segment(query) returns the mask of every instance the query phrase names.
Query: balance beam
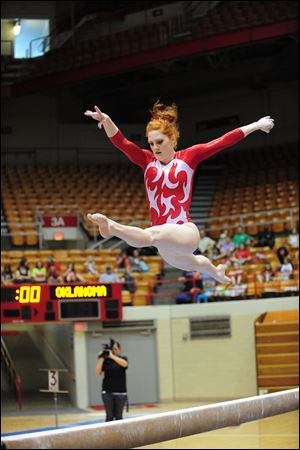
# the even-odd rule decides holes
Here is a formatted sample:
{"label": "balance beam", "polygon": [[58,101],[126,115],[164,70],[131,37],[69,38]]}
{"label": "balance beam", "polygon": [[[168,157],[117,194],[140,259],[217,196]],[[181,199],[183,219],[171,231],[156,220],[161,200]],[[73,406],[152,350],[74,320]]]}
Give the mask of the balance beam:
{"label": "balance beam", "polygon": [[70,428],[39,432],[3,437],[0,448],[9,449],[127,449],[206,432],[217,429],[232,426],[296,410],[299,408],[299,388],[290,390],[214,404],[133,418],[99,424],[85,425]]}

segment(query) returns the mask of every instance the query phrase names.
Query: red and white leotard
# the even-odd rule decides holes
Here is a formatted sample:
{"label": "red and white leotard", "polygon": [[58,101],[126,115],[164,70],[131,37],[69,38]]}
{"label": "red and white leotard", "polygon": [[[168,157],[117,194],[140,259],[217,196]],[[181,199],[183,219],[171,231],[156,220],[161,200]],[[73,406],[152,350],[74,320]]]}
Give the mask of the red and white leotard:
{"label": "red and white leotard", "polygon": [[134,143],[126,139],[123,135],[120,130],[109,140],[118,148],[134,163],[142,168],[144,172],[144,181],[147,194],[148,205],[150,212],[150,218],[152,226],[166,224],[164,223],[181,224],[191,221],[189,214],[189,210],[192,194],[192,188],[194,175],[198,164],[219,151],[235,144],[244,138],[244,132],[238,128],[206,144],[198,144],[183,150],[177,151],[171,161],[167,164],[163,164],[156,159],[150,150],[143,149]]}

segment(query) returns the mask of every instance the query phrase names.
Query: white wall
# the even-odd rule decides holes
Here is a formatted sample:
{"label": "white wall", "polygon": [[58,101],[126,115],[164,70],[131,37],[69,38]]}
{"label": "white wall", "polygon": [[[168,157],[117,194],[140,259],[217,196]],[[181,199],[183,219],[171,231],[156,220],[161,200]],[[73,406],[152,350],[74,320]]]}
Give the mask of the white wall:
{"label": "white wall", "polygon": [[[256,374],[255,331],[254,322],[264,312],[298,309],[298,297],[282,297],[282,298],[209,303],[201,304],[155,306],[125,307],[123,311],[123,320],[154,320],[157,326],[157,353],[159,380],[160,401],[191,400],[208,401],[232,399],[257,395]],[[43,326],[45,336],[50,339],[53,345],[62,345],[59,351],[69,363],[73,360],[76,380],[73,393],[73,399],[76,395],[77,408],[88,408],[88,381],[87,353],[85,325],[78,327],[74,326],[74,346],[71,352],[69,339],[64,342],[63,327],[54,323]],[[232,336],[224,338],[184,339],[184,334],[189,335],[189,317],[211,316],[209,315],[231,315]],[[2,330],[21,330],[31,328],[25,324],[2,324]],[[44,349],[44,344],[40,343],[39,348]],[[148,355],[141,355],[141,363],[143,358]],[[59,326],[62,333],[57,333]]]}
{"label": "white wall", "polygon": [[[298,309],[298,297],[288,297],[284,298],[253,300],[199,304],[125,308],[122,320],[157,319],[157,341],[159,369],[160,397],[161,401],[188,400],[200,400],[231,399],[257,395],[256,371],[255,334],[254,322],[256,318],[267,311]],[[209,316],[212,315],[231,315],[232,334],[230,338],[185,339],[184,334],[189,335],[189,317]]]}
{"label": "white wall", "polygon": [[[233,399],[257,395],[256,366],[255,335],[254,323],[258,316],[268,311],[298,309],[298,299],[294,297],[282,298],[233,302],[181,305],[135,307],[126,307],[123,311],[123,320],[155,320],[157,327],[157,352],[160,401],[170,401],[193,400],[206,401]],[[224,338],[185,339],[184,335],[189,335],[189,318],[223,314],[231,316],[232,336]],[[85,332],[82,330],[75,333],[75,339],[76,367],[80,370],[76,371],[78,407],[84,408],[88,406],[88,394],[85,390],[87,375]]]}

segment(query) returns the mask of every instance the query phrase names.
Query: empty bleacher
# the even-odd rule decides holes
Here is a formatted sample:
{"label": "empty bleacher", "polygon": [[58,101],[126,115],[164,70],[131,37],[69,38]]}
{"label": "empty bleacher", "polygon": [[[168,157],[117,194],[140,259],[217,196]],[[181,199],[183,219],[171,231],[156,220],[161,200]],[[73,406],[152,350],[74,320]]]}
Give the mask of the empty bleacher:
{"label": "empty bleacher", "polygon": [[296,20],[298,16],[298,2],[292,1],[280,1],[274,2],[264,1],[260,2],[246,1],[221,2],[205,14],[193,19],[193,9],[186,11],[189,21],[183,14],[155,23],[148,23],[138,27],[130,28],[121,32],[106,35],[90,40],[78,41],[75,46],[70,44],[58,49],[52,50],[42,57],[31,61],[31,76],[37,77],[57,72],[70,70],[96,63],[104,62],[171,45],[178,40],[178,35],[182,41],[188,41],[196,39],[202,39],[227,33],[286,21]]}
{"label": "empty bleacher", "polygon": [[227,228],[232,235],[236,226],[241,224],[245,226],[248,233],[254,235],[259,231],[261,225],[268,223],[274,232],[279,233],[290,230],[296,223],[298,219],[299,195],[298,149],[296,144],[286,144],[272,147],[255,149],[218,155],[218,163],[224,164],[224,173],[219,179],[219,183],[216,189],[210,214],[210,218],[207,222],[206,227],[211,237],[218,238],[222,229]]}
{"label": "empty bleacher", "polygon": [[12,240],[14,245],[33,245],[38,243],[37,226],[37,207],[53,206],[52,215],[68,215],[71,211],[62,205],[72,205],[78,207],[90,236],[98,236],[98,230],[86,217],[86,213],[100,212],[112,218],[121,220],[123,224],[127,224],[133,220],[145,221],[144,226],[149,226],[147,206],[141,173],[135,168],[120,167],[116,170],[113,166],[67,167],[42,167],[22,166],[18,167],[8,166],[2,168],[2,186],[3,198],[2,202],[8,225],[9,232],[13,234]]}

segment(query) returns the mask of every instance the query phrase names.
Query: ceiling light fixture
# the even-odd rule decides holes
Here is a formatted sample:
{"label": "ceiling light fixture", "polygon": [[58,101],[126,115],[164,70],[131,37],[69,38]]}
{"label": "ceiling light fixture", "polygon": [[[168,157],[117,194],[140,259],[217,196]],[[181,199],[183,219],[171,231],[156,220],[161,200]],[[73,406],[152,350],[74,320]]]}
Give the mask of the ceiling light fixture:
{"label": "ceiling light fixture", "polygon": [[21,25],[19,20],[17,20],[14,22],[13,31],[14,35],[17,36],[20,34],[21,29]]}

